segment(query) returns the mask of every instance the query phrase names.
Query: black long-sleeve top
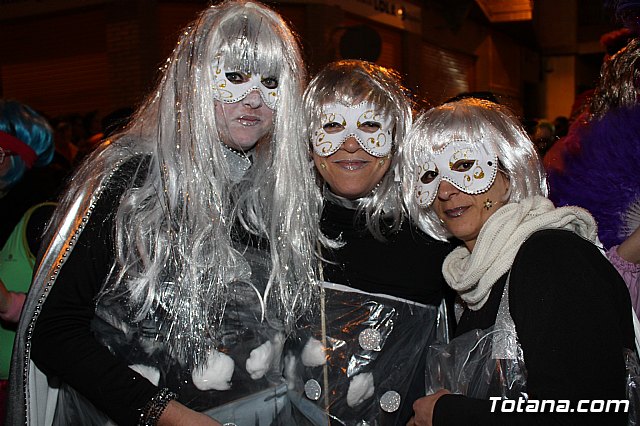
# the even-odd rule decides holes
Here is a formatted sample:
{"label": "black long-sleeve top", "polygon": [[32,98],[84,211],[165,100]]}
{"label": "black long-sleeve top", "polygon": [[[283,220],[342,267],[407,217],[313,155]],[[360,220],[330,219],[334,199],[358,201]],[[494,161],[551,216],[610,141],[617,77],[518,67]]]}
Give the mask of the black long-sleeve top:
{"label": "black long-sleeve top", "polygon": [[[438,306],[444,297],[452,303],[454,294],[442,277],[442,261],[454,246],[450,243],[434,240],[406,221],[398,232],[386,234],[386,241],[380,241],[366,228],[364,219],[355,209],[343,207],[326,199],[321,220],[321,229],[326,236],[333,238],[340,236],[345,245],[338,249],[324,252],[325,257],[332,262],[324,264],[324,279],[329,282],[338,283],[367,292],[388,295],[428,305]],[[393,413],[393,418],[397,419],[396,424],[404,424],[411,417],[413,400],[425,394],[424,379],[424,356],[416,358],[414,374],[398,412]],[[386,421],[383,415],[380,421]]]}
{"label": "black long-sleeve top", "polygon": [[[513,263],[509,280],[509,307],[523,351],[527,374],[527,390],[529,399],[542,400],[570,400],[574,410],[579,400],[625,400],[625,367],[623,359],[623,348],[634,348],[630,298],[622,278],[595,246],[571,232],[563,230],[543,230],[535,233],[522,245]],[[436,403],[433,416],[433,425],[531,425],[535,424],[626,425],[626,414],[596,414],[576,413],[534,414],[530,413],[494,414],[490,413],[491,401],[468,398],[458,395],[444,395]],[[494,324],[507,276],[506,274],[493,286],[488,300],[479,311],[465,310],[456,329],[456,336],[473,329],[486,329]]]}
{"label": "black long-sleeve top", "polygon": [[343,284],[366,292],[389,295],[429,305],[438,305],[446,292],[450,290],[442,275],[442,262],[452,248],[452,244],[435,240],[405,221],[398,232],[386,235],[387,241],[377,240],[370,231],[366,229],[364,219],[358,217],[355,209],[347,208],[326,200],[321,221],[321,231],[330,238],[340,237],[345,244],[338,249],[324,252],[325,258],[334,263],[325,263],[323,267],[325,281]]}
{"label": "black long-sleeve top", "polygon": [[36,324],[32,338],[31,358],[44,373],[61,378],[119,425],[133,425],[138,423],[141,408],[158,392],[158,388],[128,367],[125,362],[112,355],[108,349],[97,341],[91,329],[91,322],[95,315],[97,294],[102,287],[114,260],[114,218],[121,195],[130,183],[130,178],[138,165],[138,161],[130,161],[122,166],[112,177],[97,203],[71,254],[60,271],[57,279],[44,303]]}

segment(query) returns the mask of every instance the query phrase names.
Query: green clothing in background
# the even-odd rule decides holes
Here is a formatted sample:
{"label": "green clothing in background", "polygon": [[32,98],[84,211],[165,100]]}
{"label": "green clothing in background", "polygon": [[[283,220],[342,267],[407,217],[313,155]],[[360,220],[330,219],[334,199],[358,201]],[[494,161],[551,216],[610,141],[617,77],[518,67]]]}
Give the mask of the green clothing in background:
{"label": "green clothing in background", "polygon": [[[31,252],[27,238],[27,226],[34,211],[42,206],[52,206],[56,204],[48,202],[35,205],[26,212],[13,230],[0,253],[0,277],[9,291],[26,293],[30,287],[35,261],[35,254]],[[8,379],[9,369],[15,334],[15,325],[0,322],[0,379]]]}

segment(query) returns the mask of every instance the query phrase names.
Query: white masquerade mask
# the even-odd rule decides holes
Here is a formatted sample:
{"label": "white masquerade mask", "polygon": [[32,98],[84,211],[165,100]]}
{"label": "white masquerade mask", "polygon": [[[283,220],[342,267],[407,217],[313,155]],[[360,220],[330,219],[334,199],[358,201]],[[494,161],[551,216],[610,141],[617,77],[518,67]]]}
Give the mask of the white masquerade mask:
{"label": "white masquerade mask", "polygon": [[414,194],[420,206],[427,207],[434,201],[441,181],[445,179],[461,191],[470,194],[478,194],[487,191],[494,182],[498,169],[498,158],[496,153],[487,145],[471,144],[464,140],[453,140],[440,150],[427,155],[418,166]]}
{"label": "white masquerade mask", "polygon": [[220,58],[214,66],[214,98],[220,102],[229,103],[233,103],[238,102],[245,98],[250,92],[255,90],[259,92],[265,105],[275,111],[278,97],[278,82],[276,78],[272,76],[263,76],[260,74],[253,74],[235,70],[226,69]]}
{"label": "white masquerade mask", "polygon": [[385,157],[390,153],[392,146],[392,118],[383,116],[375,105],[365,101],[353,106],[348,106],[341,104],[328,104],[324,106],[321,121],[321,127],[315,131],[312,139],[314,152],[321,157],[327,157],[336,152],[349,137],[354,137],[364,150],[375,157]]}

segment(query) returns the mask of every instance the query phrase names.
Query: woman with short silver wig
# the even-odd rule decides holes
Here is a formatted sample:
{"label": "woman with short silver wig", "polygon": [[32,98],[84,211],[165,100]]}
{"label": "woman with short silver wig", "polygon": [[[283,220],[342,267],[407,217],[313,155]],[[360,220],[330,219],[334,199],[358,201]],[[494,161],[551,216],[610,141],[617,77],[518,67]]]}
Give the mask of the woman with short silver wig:
{"label": "woman with short silver wig", "polygon": [[361,187],[341,194],[339,182],[328,182],[324,175],[328,190],[351,199],[358,199],[358,209],[364,213],[367,228],[379,239],[383,240],[385,231],[398,231],[403,219],[403,212],[400,188],[395,178],[396,153],[412,123],[412,104],[398,74],[394,70],[381,67],[364,61],[352,60],[345,60],[328,64],[310,83],[305,92],[304,102],[310,130],[314,159],[321,175],[331,163],[328,157],[342,147],[339,140],[331,141],[324,129],[327,125],[327,113],[332,114],[336,112],[325,109],[331,105],[355,107],[364,103],[377,106],[376,113],[391,123],[387,134],[374,133],[375,141],[365,134],[361,139],[368,139],[362,152],[376,158],[368,158],[376,168],[377,173]]}
{"label": "woman with short silver wig", "polygon": [[[409,188],[413,188],[415,176],[412,172],[415,166],[427,153],[441,150],[453,140],[466,141],[471,148],[480,149],[488,147],[498,154],[499,162],[498,168],[509,180],[509,191],[504,202],[518,202],[522,199],[539,195],[547,196],[546,176],[528,136],[510,110],[503,106],[487,101],[477,99],[467,102],[446,104],[428,111],[419,117],[407,138],[407,143],[403,146],[402,161],[403,177],[404,197],[411,214],[424,229],[437,239],[444,240],[452,236],[431,209],[421,209],[414,201],[415,194]],[[422,194],[423,197],[434,197],[436,193]]]}
{"label": "woman with short silver wig", "polygon": [[247,1],[226,1],[203,11],[182,33],[175,49],[163,68],[160,81],[126,127],[103,144],[76,173],[53,218],[47,250],[39,264],[20,330],[20,350],[14,358],[15,373],[11,424],[37,424],[54,409],[35,401],[39,382],[29,379],[44,373],[61,379],[62,385],[47,391],[58,394],[54,420],[64,424],[86,424],[90,418],[126,424],[180,421],[184,424],[218,424],[209,418],[240,424],[271,424],[279,414],[276,408],[286,389],[279,370],[281,344],[299,316],[317,306],[316,263],[317,226],[321,197],[307,164],[308,152],[301,120],[291,119],[299,114],[306,73],[296,37],[277,13],[258,3]]}
{"label": "woman with short silver wig", "polygon": [[[426,231],[436,238],[454,237],[462,243],[448,255],[443,264],[443,276],[458,295],[460,307],[454,338],[447,344],[432,345],[427,354],[427,395],[413,404],[415,414],[408,425],[529,424],[627,424],[627,410],[612,410],[608,412],[579,412],[579,400],[627,400],[638,384],[633,381],[639,364],[634,351],[633,315],[628,292],[622,279],[597,246],[596,222],[587,211],[576,207],[556,208],[546,197],[545,179],[538,156],[517,120],[501,105],[472,98],[442,105],[422,114],[406,140],[402,158],[405,199],[414,217]],[[540,401],[552,401],[565,404],[565,408],[541,409]],[[516,404],[523,409],[510,410]]]}
{"label": "woman with short silver wig", "polygon": [[[322,275],[326,302],[307,328],[299,330],[299,377],[306,397],[341,424],[347,425],[387,423],[404,424],[410,416],[412,399],[424,394],[423,374],[414,374],[419,368],[414,361],[434,336],[445,285],[441,272],[441,263],[451,247],[448,243],[438,242],[418,230],[407,218],[396,173],[399,150],[412,121],[412,102],[395,71],[361,60],[343,60],[328,64],[311,81],[305,92],[304,100],[309,128],[311,152],[324,198],[320,227],[323,234],[339,243],[323,250]],[[323,348],[332,341],[345,342],[329,351]],[[325,369],[314,368],[316,359]],[[415,274],[415,265],[420,265],[421,274]]]}

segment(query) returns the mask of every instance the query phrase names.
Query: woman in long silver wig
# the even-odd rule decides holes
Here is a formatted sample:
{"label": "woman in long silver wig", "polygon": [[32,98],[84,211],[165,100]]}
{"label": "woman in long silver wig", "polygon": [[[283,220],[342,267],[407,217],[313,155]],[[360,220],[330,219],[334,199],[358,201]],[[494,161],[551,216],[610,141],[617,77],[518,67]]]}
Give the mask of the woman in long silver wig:
{"label": "woman in long silver wig", "polygon": [[[302,120],[292,119],[299,114],[306,73],[297,39],[279,14],[260,4],[246,1],[227,1],[203,11],[195,22],[184,30],[173,53],[164,66],[159,84],[131,119],[131,124],[102,145],[76,173],[54,216],[49,234],[51,241],[36,274],[33,293],[21,325],[24,349],[14,359],[18,372],[30,368],[40,372],[30,361],[31,354],[50,373],[61,376],[111,419],[126,425],[139,417],[144,424],[154,424],[166,406],[193,413],[172,401],[179,392],[181,401],[199,411],[211,410],[217,404],[246,397],[248,392],[275,388],[269,384],[244,386],[231,379],[233,343],[252,335],[251,346],[263,348],[266,366],[249,367],[255,352],[245,355],[248,382],[262,383],[278,365],[278,346],[299,315],[314,308],[317,291],[315,279],[317,227],[321,196],[309,168],[299,166],[309,161]],[[97,375],[83,370],[80,361],[69,371],[44,356],[47,347],[72,345],[61,337],[53,340],[51,333],[57,307],[48,309],[47,295],[56,293],[57,274],[64,275],[63,259],[72,261],[84,233],[109,239],[105,233],[113,233],[112,263],[92,297],[98,302],[92,328],[99,319],[122,331],[134,349],[119,353],[117,338],[99,335],[89,343],[97,352],[109,347],[116,355],[106,360],[118,366],[137,363],[127,358],[141,346],[149,358],[158,357],[154,348],[163,347],[162,357],[152,374],[141,374],[156,386],[131,371],[130,385],[136,392],[136,398],[115,397],[113,387],[96,392],[90,390]],[[34,384],[17,373],[16,407],[11,414],[18,422],[36,422],[41,414],[31,400],[23,398]],[[113,197],[113,186],[120,187],[112,217],[112,230],[91,234],[92,223],[105,220],[101,195]],[[235,116],[229,107],[250,101],[272,113]],[[241,414],[257,417],[256,402],[249,411],[240,409],[223,414],[207,413],[222,421],[236,421]],[[173,386],[168,377],[175,367],[191,373],[193,385],[188,390],[179,371]],[[241,142],[234,135],[266,128],[264,137]],[[199,390],[209,395],[222,394],[234,385],[224,396],[203,400]],[[216,369],[231,362],[231,372]],[[145,339],[132,331],[140,328]],[[64,422],[74,418],[58,417]]]}
{"label": "woman in long silver wig", "polygon": [[546,196],[548,192],[545,173],[526,133],[509,109],[491,102],[475,99],[471,101],[448,104],[427,111],[418,118],[407,138],[407,142],[403,147],[401,165],[405,202],[412,218],[427,232],[433,237],[443,241],[451,237],[432,209],[422,209],[414,202],[415,166],[428,152],[437,152],[453,140],[467,141],[476,148],[490,146],[498,155],[500,164],[499,169],[509,178],[510,190],[504,202],[518,202],[522,199],[538,195]]}
{"label": "woman in long silver wig", "polygon": [[[323,250],[322,274],[325,299],[319,318],[311,319],[308,327],[298,329],[298,365],[297,376],[301,392],[315,404],[306,405],[329,413],[334,420],[345,425],[389,423],[404,424],[410,416],[412,400],[424,394],[423,376],[418,372],[422,352],[436,333],[438,314],[445,287],[441,272],[442,261],[451,248],[449,244],[436,241],[423,233],[408,220],[403,206],[399,181],[396,177],[397,155],[412,121],[412,103],[398,73],[378,65],[359,60],[341,60],[327,65],[313,78],[305,92],[304,100],[309,130],[310,149],[324,198],[320,227],[322,234],[338,243]],[[344,342],[326,351],[321,348],[334,341]],[[416,265],[420,265],[420,273],[415,273]],[[309,368],[324,365],[325,369]]]}

